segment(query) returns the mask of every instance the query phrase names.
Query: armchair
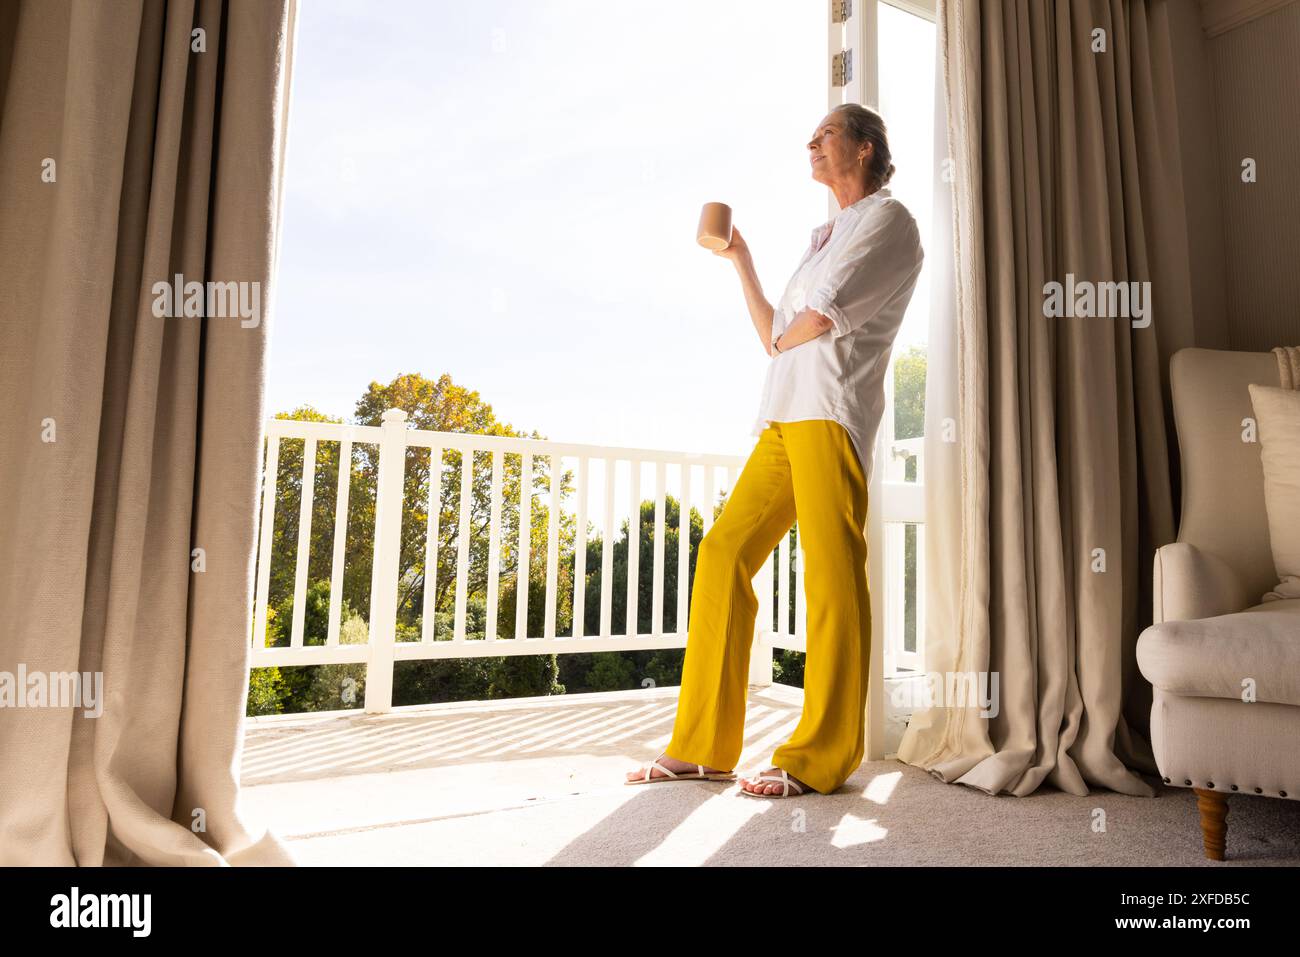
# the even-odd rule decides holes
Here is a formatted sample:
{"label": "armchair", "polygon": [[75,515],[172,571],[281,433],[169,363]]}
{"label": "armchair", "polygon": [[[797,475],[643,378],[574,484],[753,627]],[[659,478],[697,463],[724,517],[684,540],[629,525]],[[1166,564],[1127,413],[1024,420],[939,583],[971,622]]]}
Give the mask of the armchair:
{"label": "armchair", "polygon": [[1225,859],[1228,796],[1239,793],[1300,800],[1300,608],[1300,599],[1262,600],[1278,581],[1270,546],[1259,441],[1244,441],[1254,415],[1248,384],[1279,385],[1278,363],[1272,354],[1183,349],[1173,356],[1170,369],[1175,422],[1181,455],[1182,509],[1177,541],[1159,548],[1154,561],[1154,623],[1140,634],[1136,653],[1140,670],[1153,686],[1151,737],[1154,756],[1166,785],[1192,788],[1197,798],[1206,857]]}

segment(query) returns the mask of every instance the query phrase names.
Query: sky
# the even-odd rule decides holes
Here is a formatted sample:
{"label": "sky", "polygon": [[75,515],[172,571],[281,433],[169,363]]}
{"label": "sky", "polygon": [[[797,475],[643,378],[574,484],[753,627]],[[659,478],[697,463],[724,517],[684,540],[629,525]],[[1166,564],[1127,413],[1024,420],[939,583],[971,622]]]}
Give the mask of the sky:
{"label": "sky", "polygon": [[[305,0],[299,8],[277,282],[272,318],[268,414],[307,404],[347,419],[367,385],[413,371],[476,389],[502,422],[555,440],[734,455],[748,454],[768,357],[754,329],[733,266],[694,242],[701,204],[725,201],[749,243],[766,297],[775,305],[817,226],[830,217],[829,192],[810,178],[806,144],[827,109],[825,2],[821,0],[666,0],[652,5],[550,0],[492,3]],[[929,115],[904,101],[908,50],[899,42],[883,44],[896,82],[881,81],[902,124],[925,130]],[[929,213],[901,195],[907,163],[888,113],[897,167],[894,192],[912,208],[926,237]],[[925,335],[910,315],[897,347]],[[921,184],[931,175],[928,155],[907,174]]]}

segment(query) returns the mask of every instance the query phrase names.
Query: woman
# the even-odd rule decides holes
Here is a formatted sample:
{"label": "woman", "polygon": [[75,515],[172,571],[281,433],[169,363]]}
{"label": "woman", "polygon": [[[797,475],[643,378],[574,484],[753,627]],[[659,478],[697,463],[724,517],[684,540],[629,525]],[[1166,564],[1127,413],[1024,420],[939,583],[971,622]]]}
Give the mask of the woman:
{"label": "woman", "polygon": [[775,310],[762,294],[748,246],[735,228],[731,245],[717,252],[736,266],[755,331],[771,357],[754,432],[759,437],[720,516],[699,545],[680,695],[673,736],[659,759],[627,775],[627,783],[697,779],[729,781],[742,749],[750,653],[758,604],[751,580],[797,518],[805,560],[807,647],[802,717],[790,739],[776,749],[768,772],[740,782],[745,793],[777,797],[836,790],[857,769],[863,755],[870,654],[870,614],[865,533],[872,446],[884,407],[883,383],[892,344],[920,272],[923,256],[914,217],[885,187],[894,170],[881,116],[857,104],[844,104],[827,113],[808,144],[812,178],[830,188],[841,210],[812,234],[812,241]]}

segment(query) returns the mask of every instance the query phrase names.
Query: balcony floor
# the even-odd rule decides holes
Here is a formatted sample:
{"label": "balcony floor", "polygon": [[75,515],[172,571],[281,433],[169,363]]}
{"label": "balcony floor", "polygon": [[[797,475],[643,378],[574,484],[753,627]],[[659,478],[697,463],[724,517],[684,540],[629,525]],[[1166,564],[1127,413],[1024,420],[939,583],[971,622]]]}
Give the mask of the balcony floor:
{"label": "balcony floor", "polygon": [[[833,796],[808,795],[787,803],[743,795],[737,784],[692,782],[625,787],[622,774],[658,755],[670,736],[677,688],[433,705],[370,716],[354,713],[250,719],[242,768],[243,810],[249,823],[275,830],[303,865],[834,865],[1217,865],[1204,859],[1191,789],[1163,788],[1155,801],[1100,790],[1080,798],[1044,787],[1030,797],[991,796],[968,787],[944,784],[918,768],[893,760],[868,762]],[[1241,795],[1230,800],[1228,855],[1231,863],[1300,865],[1300,802]],[[750,689],[746,745],[738,770],[753,770],[792,731],[800,713],[802,691],[776,685]],[[1108,831],[1094,834],[1090,826],[1094,807],[1107,809]],[[806,812],[804,830],[790,814],[796,807]]]}

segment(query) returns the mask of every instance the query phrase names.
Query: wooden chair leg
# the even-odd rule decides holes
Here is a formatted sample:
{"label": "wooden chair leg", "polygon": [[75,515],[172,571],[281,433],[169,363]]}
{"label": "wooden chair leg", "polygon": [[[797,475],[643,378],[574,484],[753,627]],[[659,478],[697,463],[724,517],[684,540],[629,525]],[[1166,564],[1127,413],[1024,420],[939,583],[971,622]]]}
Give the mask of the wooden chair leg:
{"label": "wooden chair leg", "polygon": [[1228,801],[1227,793],[1199,788],[1192,788],[1196,795],[1205,852],[1207,859],[1219,861],[1225,860]]}

